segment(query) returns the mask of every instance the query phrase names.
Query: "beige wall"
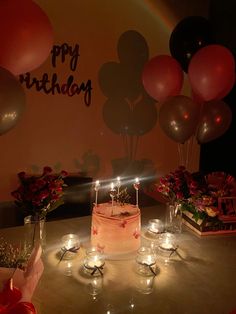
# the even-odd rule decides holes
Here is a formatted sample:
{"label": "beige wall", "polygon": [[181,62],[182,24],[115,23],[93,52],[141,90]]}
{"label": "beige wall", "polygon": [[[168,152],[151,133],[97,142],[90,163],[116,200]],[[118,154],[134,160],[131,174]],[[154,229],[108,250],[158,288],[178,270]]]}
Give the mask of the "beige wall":
{"label": "beige wall", "polygon": [[[34,172],[46,165],[52,166],[56,170],[63,169],[74,172],[86,170],[87,174],[97,178],[105,178],[114,175],[111,160],[125,157],[125,151],[121,136],[114,133],[104,124],[102,112],[106,98],[101,91],[98,82],[98,73],[103,64],[110,61],[118,62],[117,49],[117,42],[121,34],[129,30],[135,30],[144,36],[149,48],[149,57],[164,53],[169,54],[168,45],[169,36],[175,22],[172,14],[168,19],[168,7],[152,8],[151,1],[133,0],[37,0],[36,2],[44,9],[52,22],[55,33],[55,44],[66,42],[71,45],[80,44],[80,54],[78,66],[75,75],[77,82],[85,81],[91,78],[93,87],[92,94],[92,104],[88,107],[84,106],[82,95],[71,97],[60,95],[47,95],[37,92],[33,89],[25,90],[27,98],[27,109],[22,118],[13,130],[0,137],[1,156],[0,171],[0,197],[1,201],[10,199],[10,191],[16,187],[16,174],[20,171]],[[159,176],[177,167],[179,163],[177,144],[165,136],[157,122],[152,130],[139,138],[137,149],[136,160],[151,160],[145,164],[145,171],[140,175],[153,174]],[[43,72],[48,72],[50,76],[54,71],[58,73],[59,80],[63,81],[71,72],[67,63],[63,64],[59,63],[56,69],[52,69],[50,57],[43,65],[30,74],[40,78]],[[196,144],[191,152],[192,161],[190,166],[194,169],[198,169],[198,148]],[[188,84],[186,83],[184,94],[188,95]],[[136,177],[141,173],[134,173]],[[160,108],[157,103],[156,108]]]}

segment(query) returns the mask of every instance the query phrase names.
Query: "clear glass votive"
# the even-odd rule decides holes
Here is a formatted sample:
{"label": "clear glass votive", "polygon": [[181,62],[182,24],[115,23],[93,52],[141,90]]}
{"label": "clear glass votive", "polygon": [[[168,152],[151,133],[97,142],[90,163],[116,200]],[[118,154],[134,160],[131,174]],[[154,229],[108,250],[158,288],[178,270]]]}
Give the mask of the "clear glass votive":
{"label": "clear glass votive", "polygon": [[145,276],[152,276],[156,275],[155,271],[156,267],[156,255],[150,247],[141,247],[138,251],[136,258],[136,269],[139,274]]}
{"label": "clear glass votive", "polygon": [[63,259],[71,259],[75,257],[80,247],[80,243],[78,235],[74,234],[67,234],[63,236],[61,240],[62,244],[62,246],[61,250],[63,255]]}
{"label": "clear glass votive", "polygon": [[148,221],[148,231],[153,234],[159,234],[163,232],[164,230],[164,225],[162,221],[158,219],[152,219]]}
{"label": "clear glass votive", "polygon": [[105,258],[103,253],[96,248],[94,247],[92,247],[86,251],[86,256],[84,260],[84,269],[85,273],[89,274],[93,276],[102,276],[103,274],[103,268],[105,264]]}
{"label": "clear glass votive", "polygon": [[152,293],[154,284],[154,275],[153,277],[149,277],[137,276],[139,278],[136,278],[136,287],[137,291],[141,293],[142,294],[148,294]]}
{"label": "clear glass votive", "polygon": [[161,250],[168,251],[174,251],[176,248],[176,239],[174,234],[167,232],[160,235],[159,240],[159,247]]}

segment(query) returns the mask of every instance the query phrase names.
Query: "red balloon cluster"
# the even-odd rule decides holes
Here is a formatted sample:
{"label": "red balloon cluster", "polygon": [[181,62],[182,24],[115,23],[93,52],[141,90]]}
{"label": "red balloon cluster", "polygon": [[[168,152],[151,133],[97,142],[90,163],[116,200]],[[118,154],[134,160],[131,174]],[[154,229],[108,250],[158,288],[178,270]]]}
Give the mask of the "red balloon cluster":
{"label": "red balloon cluster", "polygon": [[47,16],[40,7],[31,0],[2,0],[0,3],[0,42],[1,46],[0,53],[0,135],[4,134],[14,127],[23,111],[24,103],[24,91],[18,81],[19,80],[13,76],[33,70],[40,66],[47,58],[51,50],[53,43],[53,32],[51,24]]}
{"label": "red balloon cluster", "polygon": [[[171,35],[170,42],[170,49],[172,56],[157,56],[151,59],[144,67],[142,77],[143,85],[148,94],[161,103],[162,101],[159,118],[161,127],[168,137],[179,143],[183,143],[195,134],[197,140],[200,144],[208,142],[224,134],[228,129],[232,120],[232,114],[231,110],[227,104],[221,100],[230,92],[235,83],[235,63],[234,56],[228,48],[214,43],[209,23],[205,18],[193,16],[184,19],[176,26]],[[178,96],[181,90],[183,82],[183,75],[182,68],[188,75],[192,91],[192,99],[182,95]]]}

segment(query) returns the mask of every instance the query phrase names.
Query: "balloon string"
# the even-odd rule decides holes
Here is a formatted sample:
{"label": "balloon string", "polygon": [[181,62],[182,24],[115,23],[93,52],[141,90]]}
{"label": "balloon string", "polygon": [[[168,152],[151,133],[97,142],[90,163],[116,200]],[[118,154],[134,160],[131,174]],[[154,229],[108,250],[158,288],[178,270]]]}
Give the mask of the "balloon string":
{"label": "balloon string", "polygon": [[127,139],[127,135],[126,134],[122,134],[122,138],[125,152],[125,154],[128,158],[128,152]]}
{"label": "balloon string", "polygon": [[132,161],[133,149],[133,135],[131,135],[130,138],[130,161]]}
{"label": "balloon string", "polygon": [[178,143],[178,147],[179,161],[180,165],[183,165],[183,159],[182,148],[181,144],[182,145],[184,144]]}
{"label": "balloon string", "polygon": [[134,161],[136,157],[138,144],[139,140],[139,136],[137,134],[135,143],[134,156]]}

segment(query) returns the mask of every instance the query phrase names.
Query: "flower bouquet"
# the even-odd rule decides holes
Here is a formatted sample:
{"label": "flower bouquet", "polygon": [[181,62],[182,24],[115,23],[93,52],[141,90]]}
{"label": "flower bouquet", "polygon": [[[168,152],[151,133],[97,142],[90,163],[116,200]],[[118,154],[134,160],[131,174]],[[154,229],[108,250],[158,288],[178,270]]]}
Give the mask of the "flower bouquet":
{"label": "flower bouquet", "polygon": [[48,213],[55,209],[60,205],[63,204],[63,187],[65,186],[63,178],[67,175],[66,171],[63,171],[59,174],[52,174],[52,169],[49,167],[44,167],[42,175],[32,175],[30,176],[23,172],[18,173],[18,177],[20,181],[20,186],[10,194],[15,198],[15,203],[21,210],[25,217],[24,222],[26,234],[25,240],[25,244],[29,250],[32,250],[37,242],[39,241],[42,247],[45,248],[46,241],[45,220]]}
{"label": "flower bouquet", "polygon": [[162,193],[168,201],[179,206],[183,213],[184,223],[199,234],[211,234],[216,232],[221,233],[236,232],[236,181],[234,177],[223,172],[214,172],[207,175],[204,175],[199,172],[191,173],[181,166],[175,171],[161,178],[159,183],[156,187],[158,192]]}
{"label": "flower bouquet", "polygon": [[20,182],[20,186],[16,190],[11,193],[15,200],[15,204],[21,209],[25,216],[30,215],[41,218],[45,217],[47,213],[55,209],[60,205],[63,204],[63,186],[65,186],[63,179],[67,174],[67,172],[62,170],[60,174],[52,174],[52,168],[45,166],[41,175],[34,175],[30,176],[23,172],[18,173],[18,177]]}

